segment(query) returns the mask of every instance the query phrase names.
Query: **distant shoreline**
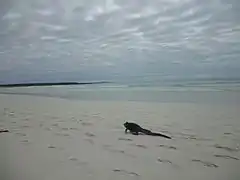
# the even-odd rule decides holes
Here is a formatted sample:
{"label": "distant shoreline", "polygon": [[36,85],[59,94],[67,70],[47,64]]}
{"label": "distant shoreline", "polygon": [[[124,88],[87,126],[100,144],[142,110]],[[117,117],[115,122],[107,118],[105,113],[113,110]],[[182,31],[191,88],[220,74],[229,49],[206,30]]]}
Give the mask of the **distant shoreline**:
{"label": "distant shoreline", "polygon": [[106,81],[101,81],[99,82],[60,82],[52,83],[54,82],[50,83],[52,82],[48,83],[23,83],[7,84],[0,84],[0,87],[24,87],[39,86],[50,86],[65,85],[83,85],[98,84],[102,84],[111,83]]}

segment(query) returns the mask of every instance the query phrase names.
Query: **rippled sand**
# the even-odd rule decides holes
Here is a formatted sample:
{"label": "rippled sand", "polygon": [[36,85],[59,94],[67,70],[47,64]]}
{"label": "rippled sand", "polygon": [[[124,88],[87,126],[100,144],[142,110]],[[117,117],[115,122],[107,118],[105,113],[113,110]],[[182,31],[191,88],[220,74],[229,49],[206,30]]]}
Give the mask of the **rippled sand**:
{"label": "rippled sand", "polygon": [[[0,130],[10,130],[0,133],[0,180],[69,180],[89,179],[93,180],[132,179],[171,180],[175,179],[182,180],[214,180],[240,180],[240,174],[240,112],[237,106],[229,105],[216,105],[181,103],[147,103],[135,102],[73,101],[53,98],[13,95],[0,95]],[[136,136],[124,133],[123,125],[124,121],[133,121],[153,131],[162,132],[173,137],[171,140],[162,138],[142,135]]]}

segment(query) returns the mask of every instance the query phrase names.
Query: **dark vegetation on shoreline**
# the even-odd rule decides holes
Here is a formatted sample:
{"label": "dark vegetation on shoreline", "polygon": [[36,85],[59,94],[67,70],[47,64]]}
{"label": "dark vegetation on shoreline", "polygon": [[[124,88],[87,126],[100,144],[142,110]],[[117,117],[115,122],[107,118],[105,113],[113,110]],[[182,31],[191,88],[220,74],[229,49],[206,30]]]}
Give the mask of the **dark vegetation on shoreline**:
{"label": "dark vegetation on shoreline", "polygon": [[53,83],[55,82],[45,83],[24,83],[8,84],[0,84],[0,87],[8,87],[6,88],[13,87],[24,87],[39,86],[50,86],[65,85],[83,85],[98,84],[104,84],[109,83],[111,82],[104,81],[101,81],[97,82],[57,82]]}

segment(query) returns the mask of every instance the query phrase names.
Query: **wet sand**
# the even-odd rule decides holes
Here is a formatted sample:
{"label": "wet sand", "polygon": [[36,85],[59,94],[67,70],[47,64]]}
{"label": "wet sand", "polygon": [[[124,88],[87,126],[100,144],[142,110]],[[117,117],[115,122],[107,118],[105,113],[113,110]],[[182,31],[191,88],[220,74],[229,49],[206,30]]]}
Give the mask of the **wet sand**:
{"label": "wet sand", "polygon": [[[131,179],[171,180],[175,179],[184,180],[215,180],[236,180],[240,179],[239,169],[240,165],[240,110],[236,105],[214,105],[191,103],[165,103],[102,101],[73,101],[64,99],[18,95],[0,95],[0,130],[10,130],[0,133],[0,180],[64,180],[69,179],[73,180],[86,179],[92,180]],[[136,136],[129,134],[125,134],[123,124],[126,121],[136,122],[146,128],[169,135],[174,139],[170,139],[142,135]]]}

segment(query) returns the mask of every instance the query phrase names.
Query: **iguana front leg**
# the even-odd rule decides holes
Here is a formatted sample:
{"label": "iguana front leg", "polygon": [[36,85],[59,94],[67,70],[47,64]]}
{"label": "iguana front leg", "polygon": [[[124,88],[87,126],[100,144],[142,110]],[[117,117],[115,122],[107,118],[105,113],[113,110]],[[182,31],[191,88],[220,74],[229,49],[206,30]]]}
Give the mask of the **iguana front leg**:
{"label": "iguana front leg", "polygon": [[125,132],[126,134],[128,130],[128,129],[126,127]]}
{"label": "iguana front leg", "polygon": [[137,132],[130,132],[134,135],[139,135],[139,133]]}

